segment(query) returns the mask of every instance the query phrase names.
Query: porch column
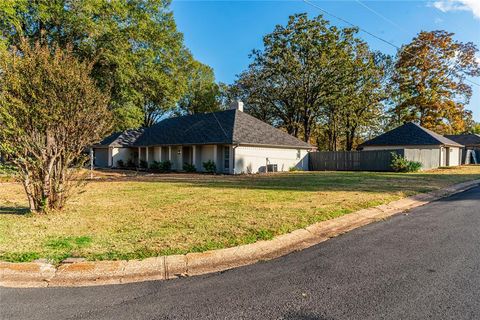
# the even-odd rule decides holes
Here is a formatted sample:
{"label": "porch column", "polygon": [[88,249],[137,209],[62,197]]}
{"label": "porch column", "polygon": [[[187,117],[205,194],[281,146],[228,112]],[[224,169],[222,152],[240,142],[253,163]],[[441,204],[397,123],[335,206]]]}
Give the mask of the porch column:
{"label": "porch column", "polygon": [[113,165],[113,160],[112,149],[110,146],[108,149],[108,167],[112,167]]}
{"label": "porch column", "polygon": [[162,162],[162,147],[160,147],[162,146],[158,147],[158,161],[161,162]]}
{"label": "porch column", "polygon": [[193,164],[196,168],[196,147],[194,144],[192,147],[192,166]]}
{"label": "porch column", "polygon": [[228,146],[229,150],[229,172],[230,174],[234,174],[234,163],[233,146]]}
{"label": "porch column", "polygon": [[148,167],[149,159],[149,148],[147,145],[146,150],[146,156],[145,160],[147,164],[147,168]]}
{"label": "porch column", "polygon": [[220,163],[218,163],[218,145],[214,145],[213,156],[214,160],[213,160],[215,163],[217,169],[217,173],[219,171],[220,167]]}
{"label": "porch column", "polygon": [[140,166],[141,156],[141,147],[138,147],[138,161],[137,165]]}
{"label": "porch column", "polygon": [[180,168],[176,169],[179,170],[183,170],[183,147],[181,146],[179,146],[177,150],[177,154],[178,154],[178,150],[180,150],[179,159],[180,160],[179,163]]}
{"label": "porch column", "polygon": [[172,161],[172,148],[170,145],[168,148],[168,161],[172,162],[170,161]]}

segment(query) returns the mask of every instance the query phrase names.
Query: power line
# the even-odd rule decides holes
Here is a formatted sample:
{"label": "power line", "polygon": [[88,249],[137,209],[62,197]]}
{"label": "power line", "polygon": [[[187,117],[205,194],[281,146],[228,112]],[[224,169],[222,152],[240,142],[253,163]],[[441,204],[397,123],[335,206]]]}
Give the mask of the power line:
{"label": "power line", "polygon": [[390,24],[403,31],[406,31],[403,27],[399,25],[392,20],[385,16],[379,12],[370,7],[363,2],[359,0],[355,0],[357,3],[373,13],[389,23]]}
{"label": "power line", "polygon": [[[397,50],[401,50],[401,47],[372,33],[365,29],[358,26],[339,16],[332,13],[313,3],[308,0],[303,0],[303,2],[311,6],[316,8],[324,13],[333,17],[336,19],[341,21],[373,37],[380,41],[381,41],[397,49]],[[464,80],[470,83],[479,87],[480,87],[480,84],[477,83],[466,78]],[[407,54],[413,57],[417,57],[417,56],[413,54],[406,51],[403,51]],[[356,1],[359,2],[360,4],[360,1]]]}

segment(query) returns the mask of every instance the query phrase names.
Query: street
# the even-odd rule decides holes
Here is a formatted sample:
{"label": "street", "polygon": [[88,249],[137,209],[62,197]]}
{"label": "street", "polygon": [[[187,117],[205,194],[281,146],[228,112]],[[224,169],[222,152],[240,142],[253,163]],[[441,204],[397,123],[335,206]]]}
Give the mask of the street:
{"label": "street", "polygon": [[98,287],[25,289],[0,288],[0,319],[254,319],[476,319],[480,318],[480,186],[465,192],[430,204],[350,232],[305,250],[274,260],[215,274],[173,280]]}

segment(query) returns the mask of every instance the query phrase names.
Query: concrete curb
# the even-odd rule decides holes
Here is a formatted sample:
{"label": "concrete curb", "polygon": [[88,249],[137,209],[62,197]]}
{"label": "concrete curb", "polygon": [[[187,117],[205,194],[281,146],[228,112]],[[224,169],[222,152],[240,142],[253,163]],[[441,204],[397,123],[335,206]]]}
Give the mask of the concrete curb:
{"label": "concrete curb", "polygon": [[73,259],[56,267],[50,264],[41,262],[19,263],[0,262],[0,286],[13,287],[87,286],[126,283],[155,280],[163,280],[181,277],[198,275],[226,270],[255,263],[259,261],[272,259],[312,246],[349,231],[368,224],[448,196],[465,191],[480,184],[480,180],[474,180],[431,192],[417,195],[398,200],[384,205],[362,210],[333,219],[317,223],[267,241],[261,241],[251,244],[200,253],[155,257],[142,260],[116,261],[81,261]]}

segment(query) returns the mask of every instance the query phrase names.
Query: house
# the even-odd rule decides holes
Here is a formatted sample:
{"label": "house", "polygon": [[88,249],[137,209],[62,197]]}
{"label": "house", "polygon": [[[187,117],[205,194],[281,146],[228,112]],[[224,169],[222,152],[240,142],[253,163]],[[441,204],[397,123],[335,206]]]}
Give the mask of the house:
{"label": "house", "polygon": [[287,171],[292,167],[308,171],[308,153],[314,147],[243,112],[243,103],[237,101],[231,109],[224,111],[169,118],[159,122],[152,127],[112,134],[97,145],[93,146],[94,158],[94,164],[98,167],[117,167],[121,162],[125,164],[129,163],[138,165],[144,161],[150,165],[155,161],[159,162],[169,160],[172,164],[172,169],[181,171],[184,164],[194,165],[197,171],[203,171],[203,163],[210,160],[215,163],[218,172],[230,174],[251,173],[278,171]]}
{"label": "house", "polygon": [[445,137],[460,144],[464,146],[462,162],[463,164],[480,163],[480,135],[476,134],[462,134],[460,135],[445,135]]}
{"label": "house", "polygon": [[463,145],[449,139],[412,122],[409,122],[368,141],[360,145],[359,149],[364,151],[375,150],[394,150],[399,151],[407,160],[414,161],[422,162],[422,170],[450,166],[457,166],[461,164],[462,149]]}

